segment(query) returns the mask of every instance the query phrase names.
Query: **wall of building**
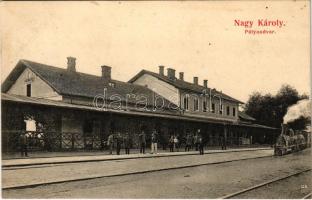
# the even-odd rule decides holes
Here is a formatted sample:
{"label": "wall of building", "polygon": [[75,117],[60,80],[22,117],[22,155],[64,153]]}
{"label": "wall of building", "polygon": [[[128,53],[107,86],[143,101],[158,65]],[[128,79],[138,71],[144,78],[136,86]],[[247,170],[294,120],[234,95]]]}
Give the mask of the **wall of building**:
{"label": "wall of building", "polygon": [[56,92],[45,82],[39,77],[30,70],[30,69],[26,68],[22,73],[20,76],[12,86],[7,93],[11,94],[22,95],[26,96],[26,88],[28,83],[31,83],[31,97],[42,98],[44,98],[54,100],[62,100],[62,96],[60,95]]}
{"label": "wall of building", "polygon": [[144,86],[146,86],[153,91],[161,96],[165,97],[166,98],[172,102],[177,105],[180,105],[179,90],[173,86],[155,77],[148,74],[144,74],[135,81],[132,83]]}
{"label": "wall of building", "polygon": [[83,134],[83,119],[79,117],[69,116],[63,115],[62,118],[62,125],[61,129],[62,133],[62,148],[65,149],[78,148],[76,149],[83,148],[84,148],[84,143],[82,138]]}
{"label": "wall of building", "polygon": [[[184,99],[187,95],[188,97],[188,110],[185,110],[184,114],[186,115],[193,116],[199,116],[197,115],[203,116],[216,118],[234,120],[238,120],[238,104],[227,100],[222,99],[221,102],[223,106],[223,110],[221,115],[220,112],[220,99],[215,97],[216,98],[211,98],[211,102],[209,97],[204,97],[198,94],[194,94],[189,92],[181,91],[181,107],[184,108]],[[199,103],[198,108],[199,108],[196,112],[194,109],[194,101],[197,97]],[[203,101],[206,101],[207,105],[207,111],[203,113]],[[212,104],[215,104],[215,113],[211,112],[211,108]],[[230,111],[228,116],[227,113],[227,106],[229,106]],[[233,114],[233,108],[235,108],[235,117]]]}
{"label": "wall of building", "polygon": [[[149,89],[153,90],[156,93],[170,100],[174,103],[182,107],[183,109],[183,99],[187,94],[189,97],[189,109],[183,113],[189,116],[195,116],[210,117],[215,118],[226,119],[234,121],[238,120],[238,104],[234,102],[229,101],[222,99],[223,110],[222,114],[219,114],[220,103],[219,98],[213,98],[211,102],[215,104],[215,113],[210,112],[210,107],[209,98],[207,98],[207,108],[208,108],[207,112],[203,112],[203,102],[205,98],[202,96],[181,90],[178,89],[171,85],[148,74],[144,74],[135,81],[134,84],[138,84],[143,86],[147,85]],[[199,103],[199,110],[194,112],[194,99],[198,97]],[[227,115],[226,109],[228,105],[230,109],[229,115]],[[233,108],[235,108],[235,116],[233,116]]]}
{"label": "wall of building", "polygon": [[[114,113],[95,112],[60,108],[36,106],[36,105],[5,102],[2,105],[6,115],[3,115],[2,126],[3,127],[1,136],[2,142],[2,149],[4,152],[17,151],[19,150],[18,140],[20,132],[24,130],[23,125],[24,118],[23,115],[32,115],[36,113],[38,119],[49,117],[47,125],[51,126],[43,136],[47,136],[46,140],[41,137],[41,145],[29,144],[39,150],[44,150],[59,151],[75,149],[107,149],[107,146],[103,145],[111,132],[124,134],[130,133],[132,141],[132,148],[139,148],[138,136],[143,128],[147,136],[147,144],[149,148],[152,130],[155,128],[159,133],[159,148],[164,148],[168,147],[169,136],[174,135],[178,136],[182,144],[185,142],[185,138],[187,133],[195,134],[199,128],[204,140],[205,146],[212,146],[219,145],[219,139],[221,135],[224,135],[226,127],[226,136],[229,145],[240,145],[240,139],[248,139],[254,144],[274,144],[277,134],[272,130],[255,128],[236,125],[229,125],[188,121],[187,120],[151,117],[146,117],[134,115],[125,115]],[[85,135],[83,126],[86,121],[93,122],[93,134]],[[34,137],[32,141],[37,141]],[[56,123],[52,122],[56,119]]]}
{"label": "wall of building", "polygon": [[[64,113],[62,116],[62,149],[73,149],[71,148],[79,149],[100,149],[102,144],[101,137],[108,134],[106,129],[107,124],[111,121],[105,116],[100,116],[87,112],[79,111],[81,112],[69,113]],[[85,127],[88,126],[88,128]]]}

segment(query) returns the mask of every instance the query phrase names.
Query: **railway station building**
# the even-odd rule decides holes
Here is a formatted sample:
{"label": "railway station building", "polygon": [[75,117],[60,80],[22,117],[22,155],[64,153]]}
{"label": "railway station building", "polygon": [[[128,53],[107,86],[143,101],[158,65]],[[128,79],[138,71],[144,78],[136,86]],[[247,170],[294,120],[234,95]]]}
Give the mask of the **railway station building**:
{"label": "railway station building", "polygon": [[228,145],[236,145],[273,144],[280,131],[275,128],[257,124],[255,119],[238,110],[242,102],[208,86],[208,80],[204,80],[202,85],[198,83],[198,77],[194,77],[193,83],[185,81],[183,71],[177,77],[174,69],[168,67],[165,75],[165,66],[159,66],[158,73],[145,70],[141,71],[126,83],[111,78],[111,66],[101,66],[102,75],[98,76],[77,72],[76,67],[76,59],[72,57],[67,57],[67,68],[61,68],[21,59],[2,84],[2,93],[1,97],[2,109],[2,152],[12,152],[18,150],[18,139],[21,132],[26,132],[30,142],[29,147],[33,150],[61,151],[72,150],[102,150],[106,148],[106,142],[109,135],[118,132],[122,134],[129,133],[133,141],[132,148],[138,148],[138,135],[143,129],[147,134],[148,144],[152,130],[156,129],[159,134],[161,148],[166,148],[170,135],[178,135],[182,144],[187,133],[195,133],[199,129],[206,146],[217,146],[221,135],[225,136]]}

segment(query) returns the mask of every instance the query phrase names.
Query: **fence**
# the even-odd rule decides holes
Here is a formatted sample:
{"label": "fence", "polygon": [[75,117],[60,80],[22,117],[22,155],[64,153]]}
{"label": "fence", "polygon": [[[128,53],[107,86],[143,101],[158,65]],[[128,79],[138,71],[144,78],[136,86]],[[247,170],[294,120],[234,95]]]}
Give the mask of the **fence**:
{"label": "fence", "polygon": [[[81,133],[73,132],[53,132],[31,131],[2,131],[2,152],[10,152],[19,151],[20,143],[19,141],[20,135],[25,133],[27,137],[27,142],[29,151],[61,151],[84,150],[102,150],[107,148],[106,141],[107,139],[100,135],[91,134],[85,135]],[[239,137],[227,137],[226,142],[228,146],[244,146],[249,145],[251,141],[247,138]],[[205,146],[220,146],[220,137],[212,137],[207,136],[203,137]],[[159,146],[164,148],[168,147],[169,143],[169,138],[161,138],[159,142]],[[132,135],[132,148],[139,148],[138,139],[138,135]],[[180,138],[179,147],[184,149],[186,140],[185,138]],[[147,135],[147,139],[149,143],[149,140]]]}
{"label": "fence", "polygon": [[52,132],[30,131],[2,131],[2,152],[10,152],[19,151],[20,143],[19,139],[21,135],[25,133],[27,138],[28,149],[31,151],[59,151],[72,150],[83,149],[88,150],[99,149],[103,149],[105,146],[105,141],[98,135],[84,136],[80,133],[70,132]]}

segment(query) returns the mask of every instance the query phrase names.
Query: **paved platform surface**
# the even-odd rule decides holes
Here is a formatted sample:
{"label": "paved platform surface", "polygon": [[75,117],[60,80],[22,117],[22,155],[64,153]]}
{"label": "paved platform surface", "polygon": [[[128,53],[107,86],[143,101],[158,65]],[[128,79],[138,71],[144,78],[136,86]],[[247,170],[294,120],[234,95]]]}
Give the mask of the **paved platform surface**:
{"label": "paved platform surface", "polygon": [[[52,151],[54,152],[46,151],[36,151],[30,150],[28,159],[29,158],[40,158],[53,157],[84,156],[105,155],[110,155],[108,150],[107,149],[103,150],[78,150],[70,151],[72,150],[64,151]],[[258,148],[268,148],[273,146],[267,145],[268,144],[264,145],[253,144],[251,145],[239,145],[241,146],[235,145],[230,145],[226,147],[229,149],[237,149]],[[24,157],[21,157],[20,152],[13,152],[3,153],[2,151],[2,160],[17,159],[24,159]],[[221,146],[206,146],[204,151],[217,150],[221,150]],[[169,152],[169,148],[165,149],[161,148],[157,148],[159,153],[164,153]],[[141,151],[138,149],[130,149],[130,154],[137,154]],[[175,152],[183,152],[186,150],[185,149],[181,147],[181,148],[175,150]],[[125,149],[121,149],[121,154],[125,154]],[[150,149],[147,145],[146,152],[150,152]],[[115,156],[116,152],[116,149],[114,149],[113,153]],[[194,147],[191,151],[195,150]]]}
{"label": "paved platform surface", "polygon": [[[95,179],[86,180],[62,183],[58,184],[42,185],[37,187],[13,190],[2,190],[2,198],[19,198],[26,199],[30,198],[59,199],[63,198],[80,199],[147,199],[221,199],[220,197],[269,181],[273,179],[280,178],[311,167],[311,149],[306,150],[283,156],[273,156],[257,159],[250,159],[242,161],[231,162],[187,168],[158,171],[151,173],[145,173],[122,176],[106,177]],[[264,188],[270,190],[264,195],[258,195],[243,196],[251,199],[263,198],[272,199],[301,199],[305,194],[309,193],[312,183],[310,179],[303,179],[300,175],[296,182],[283,181],[283,183],[287,183],[286,187],[277,187],[270,185]],[[205,157],[212,157],[215,155],[221,156],[226,154],[209,154],[204,156],[189,156],[167,157],[168,161],[174,162],[183,158],[187,158],[190,162]],[[150,160],[149,164],[155,164],[161,160],[163,164],[165,158],[157,158],[155,159],[140,159],[141,161]],[[125,160],[117,163],[124,164],[133,162],[131,160]],[[237,155],[241,153],[230,153],[227,157],[231,156],[241,157]],[[303,184],[307,185],[306,189],[302,189]],[[134,166],[132,163],[127,165]]]}
{"label": "paved platform surface", "polygon": [[[86,162],[91,162],[98,161],[113,160],[132,159],[143,158],[158,157],[177,156],[190,155],[194,155],[198,154],[198,151],[191,151],[187,152],[161,152],[157,154],[152,154],[148,153],[144,154],[133,154],[125,155],[127,154],[119,155],[111,155],[95,153],[94,155],[81,155],[67,156],[45,157],[22,158],[14,159],[8,159],[2,160],[2,167],[7,167],[24,166],[33,165],[52,164],[63,163]],[[272,148],[263,147],[265,148],[241,148],[237,149],[217,150],[205,150],[205,154],[217,153],[221,153],[241,151],[252,151],[270,149]]]}
{"label": "paved platform surface", "polygon": [[[232,150],[222,151],[225,153],[217,153],[218,151],[208,152],[204,155],[198,155],[198,153],[192,152],[188,153],[180,152],[172,153],[168,156],[170,153],[154,155],[135,155],[121,156],[114,160],[108,160],[108,159],[116,158],[116,156],[109,157],[105,156],[105,160],[100,160],[96,162],[78,162],[74,163],[52,164],[33,166],[7,167],[2,169],[2,188],[22,187],[24,186],[37,185],[49,183],[57,183],[78,180],[85,180],[93,178],[116,176],[139,173],[145,173],[151,171],[157,171],[181,168],[189,166],[227,162],[243,159],[250,159],[259,157],[272,156],[274,151],[271,149],[241,149],[238,151]],[[178,154],[180,154],[185,156],[170,156]],[[22,160],[26,161],[26,159],[17,159]],[[132,157],[132,159],[126,159]]]}

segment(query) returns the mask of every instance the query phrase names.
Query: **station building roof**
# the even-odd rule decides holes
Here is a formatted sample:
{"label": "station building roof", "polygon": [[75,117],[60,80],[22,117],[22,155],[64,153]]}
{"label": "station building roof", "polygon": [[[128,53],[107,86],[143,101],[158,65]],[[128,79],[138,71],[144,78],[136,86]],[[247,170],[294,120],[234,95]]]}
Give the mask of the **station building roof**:
{"label": "station building roof", "polygon": [[[134,98],[127,98],[126,95],[134,95],[137,97],[143,97],[143,96],[147,98],[147,102],[150,106],[154,106],[155,103],[158,107],[162,105],[162,101],[156,101],[156,104],[154,100],[156,94],[151,90],[143,86],[120,81],[115,80],[111,79],[107,80],[102,77],[78,72],[70,72],[66,69],[39,63],[27,60],[20,60],[16,66],[9,75],[3,83],[1,88],[2,92],[6,93],[15,82],[23,71],[28,68],[34,73],[38,76],[57,92],[58,94],[66,96],[85,97],[89,98],[93,98],[97,95],[103,95],[105,87],[107,89],[105,97],[109,98],[113,95],[119,95],[122,101],[127,101],[130,103],[137,103],[137,100]],[[168,104],[174,104],[165,98],[162,97],[166,108]]]}
{"label": "station building roof", "polygon": [[247,121],[256,121],[256,119],[246,114],[245,112],[239,111],[238,114],[239,118],[244,121],[244,120]]}
{"label": "station building roof", "polygon": [[179,89],[193,92],[202,94],[204,90],[210,89],[212,91],[212,95],[217,95],[224,99],[234,102],[242,104],[244,104],[243,102],[236,99],[227,95],[226,94],[211,88],[207,88],[201,85],[196,85],[192,83],[182,80],[175,78],[176,79],[171,79],[167,76],[163,75],[161,75],[158,73],[153,72],[146,70],[142,70],[127,82],[132,83],[140,77],[145,74],[148,74],[157,78],[174,86]]}

